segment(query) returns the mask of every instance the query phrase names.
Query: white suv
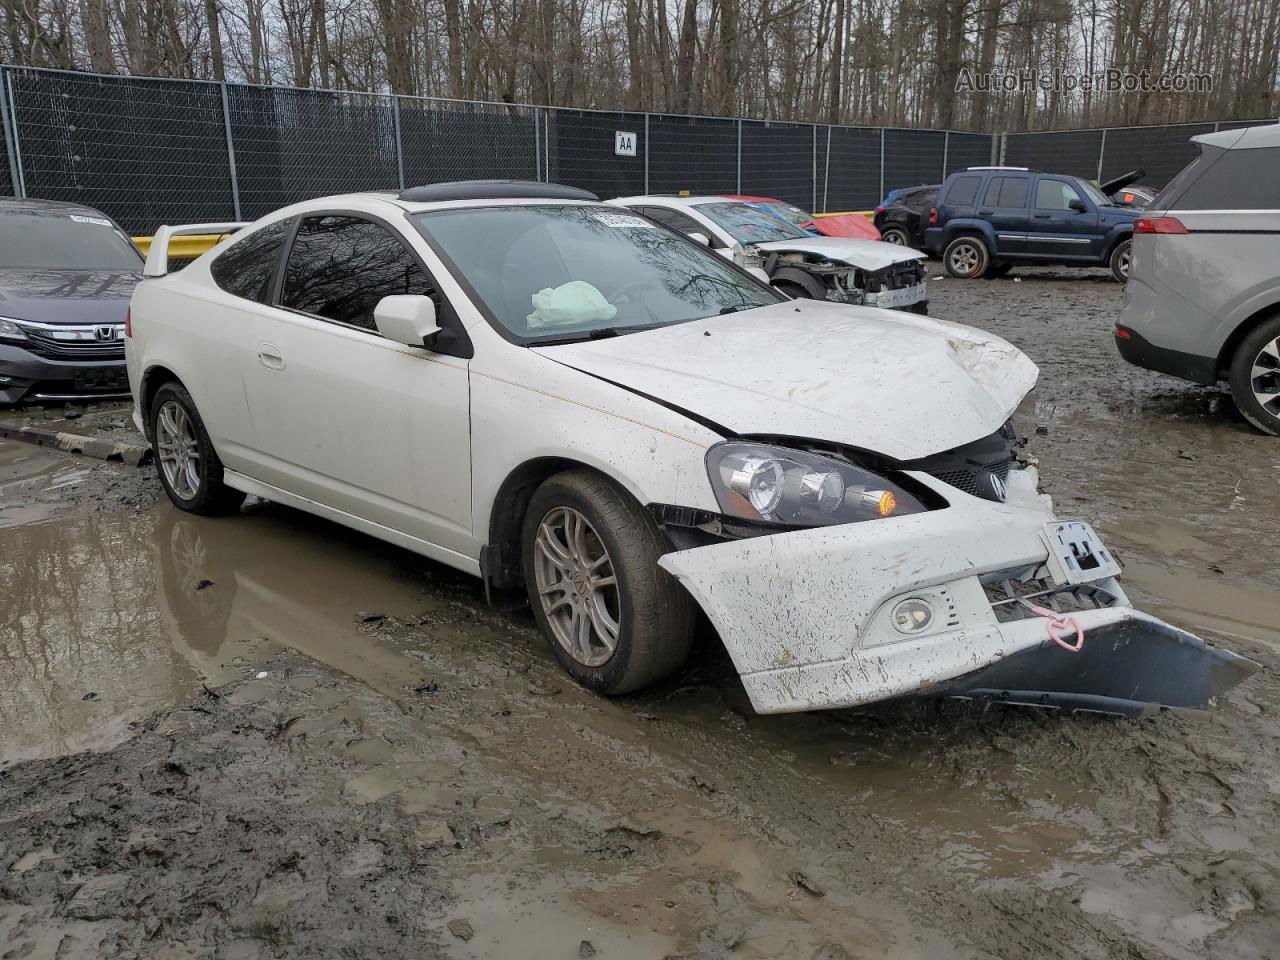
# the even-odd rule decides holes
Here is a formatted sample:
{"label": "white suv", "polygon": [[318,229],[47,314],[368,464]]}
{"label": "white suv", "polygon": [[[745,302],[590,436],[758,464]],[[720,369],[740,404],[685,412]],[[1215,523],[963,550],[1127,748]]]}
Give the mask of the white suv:
{"label": "white suv", "polygon": [[[720,256],[645,217],[559,185],[479,182],[308,200],[250,224],[178,273],[165,273],[170,227],[158,231],[132,303],[127,352],[137,420],[154,444],[163,488],[183,511],[232,510],[250,493],[320,515],[479,576],[496,589],[524,587],[556,657],[579,682],[606,694],[629,692],[675,669],[687,654],[699,605],[724,639],[757,710],[773,712],[855,704],[923,690],[1128,710],[1144,699],[1195,706],[1246,671],[1244,662],[1131,608],[1117,582],[1118,566],[1086,525],[1056,522],[1031,465],[1016,460],[1009,416],[1036,379],[1036,367],[1010,344],[968,328],[892,311],[789,299]],[[1080,629],[1091,636],[1079,653],[1059,648]],[[197,225],[184,232],[218,232],[234,225]]]}

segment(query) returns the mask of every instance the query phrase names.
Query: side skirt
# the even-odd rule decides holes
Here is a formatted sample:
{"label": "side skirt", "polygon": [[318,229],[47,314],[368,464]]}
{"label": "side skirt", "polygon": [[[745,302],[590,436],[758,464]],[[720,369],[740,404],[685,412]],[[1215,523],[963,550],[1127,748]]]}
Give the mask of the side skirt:
{"label": "side skirt", "polygon": [[230,470],[224,470],[224,481],[227,485],[242,492],[301,510],[348,527],[476,576],[482,575],[479,560],[380,524],[361,518]]}

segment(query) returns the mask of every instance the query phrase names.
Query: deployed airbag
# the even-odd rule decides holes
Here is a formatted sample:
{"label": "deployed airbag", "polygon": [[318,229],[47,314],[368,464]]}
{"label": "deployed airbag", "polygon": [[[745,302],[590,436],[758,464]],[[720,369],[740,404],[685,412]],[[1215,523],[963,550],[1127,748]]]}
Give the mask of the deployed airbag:
{"label": "deployed airbag", "polygon": [[526,317],[531,328],[574,325],[613,320],[618,309],[609,303],[601,291],[587,281],[574,280],[553,288],[545,288],[532,295],[534,311]]}

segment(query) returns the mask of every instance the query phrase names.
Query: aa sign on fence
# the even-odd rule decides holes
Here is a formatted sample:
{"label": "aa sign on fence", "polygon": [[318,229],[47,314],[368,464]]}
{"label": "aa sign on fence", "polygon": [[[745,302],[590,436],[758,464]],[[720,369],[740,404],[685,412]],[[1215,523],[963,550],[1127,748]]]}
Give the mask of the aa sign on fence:
{"label": "aa sign on fence", "polygon": [[637,155],[637,136],[636,132],[615,131],[615,155],[633,157]]}

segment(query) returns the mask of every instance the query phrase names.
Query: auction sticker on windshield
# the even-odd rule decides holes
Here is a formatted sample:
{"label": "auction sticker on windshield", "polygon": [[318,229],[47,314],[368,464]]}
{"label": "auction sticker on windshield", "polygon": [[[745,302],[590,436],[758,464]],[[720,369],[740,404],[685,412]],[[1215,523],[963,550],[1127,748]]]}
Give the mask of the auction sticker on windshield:
{"label": "auction sticker on windshield", "polygon": [[638,216],[615,213],[597,213],[596,217],[598,221],[608,226],[638,228],[657,229],[656,225]]}

